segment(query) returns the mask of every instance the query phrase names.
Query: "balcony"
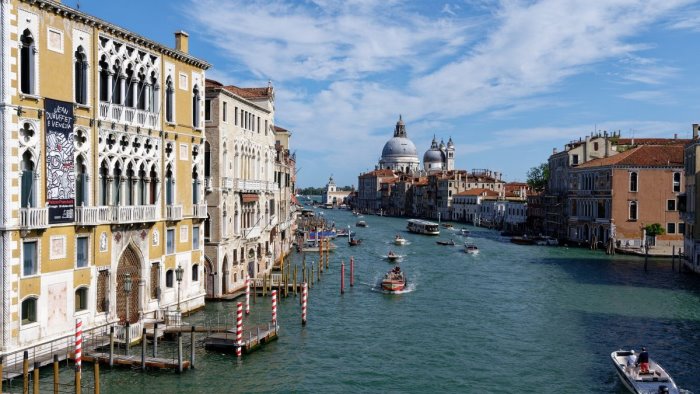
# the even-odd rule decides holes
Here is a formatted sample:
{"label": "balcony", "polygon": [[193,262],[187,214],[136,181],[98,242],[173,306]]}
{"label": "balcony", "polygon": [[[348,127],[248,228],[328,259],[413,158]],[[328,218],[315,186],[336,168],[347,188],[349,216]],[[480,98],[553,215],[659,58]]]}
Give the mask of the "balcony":
{"label": "balcony", "polygon": [[249,192],[263,192],[270,191],[270,192],[278,190],[278,186],[275,182],[271,182],[259,180],[244,180],[236,179],[235,182],[235,186],[238,191]]}
{"label": "balcony", "polygon": [[100,120],[125,124],[136,127],[157,128],[159,123],[159,114],[112,103],[100,102],[99,109],[100,107],[99,116]]}
{"label": "balcony", "polygon": [[254,227],[244,229],[244,233],[245,239],[252,239],[257,238],[261,235],[262,231],[262,227],[256,226]]}
{"label": "balcony", "polygon": [[112,222],[121,224],[132,223],[137,223],[152,222],[157,220],[157,210],[155,205],[138,205],[136,206],[124,206],[112,207]]}
{"label": "balcony", "polygon": [[206,219],[207,217],[207,205],[205,204],[194,204],[193,207],[193,212],[192,216],[195,218]]}
{"label": "balcony", "polygon": [[222,177],[221,180],[221,188],[225,190],[229,190],[233,189],[234,183],[234,179],[229,177]]}
{"label": "balcony", "polygon": [[44,228],[48,227],[48,206],[43,208],[20,208],[20,228],[25,229],[33,229]]}
{"label": "balcony", "polygon": [[166,206],[166,220],[171,221],[177,221],[182,219],[183,217],[183,209],[182,205],[169,205],[171,206]]}
{"label": "balcony", "polygon": [[77,225],[86,226],[93,226],[110,222],[111,218],[111,207],[107,206],[102,206],[86,207],[85,205],[76,207],[75,212],[75,220]]}

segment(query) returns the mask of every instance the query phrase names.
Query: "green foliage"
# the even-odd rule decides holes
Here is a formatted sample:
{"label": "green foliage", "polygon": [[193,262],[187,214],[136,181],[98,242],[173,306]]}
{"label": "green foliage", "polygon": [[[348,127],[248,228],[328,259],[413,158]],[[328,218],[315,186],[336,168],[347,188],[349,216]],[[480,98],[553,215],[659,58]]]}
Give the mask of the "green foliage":
{"label": "green foliage", "polygon": [[645,226],[646,234],[648,236],[654,236],[661,235],[665,234],[665,230],[663,226],[659,223],[655,223]]}
{"label": "green foliage", "polygon": [[532,188],[537,191],[543,191],[547,184],[549,177],[549,166],[546,161],[538,166],[532,167],[527,173],[527,184]]}

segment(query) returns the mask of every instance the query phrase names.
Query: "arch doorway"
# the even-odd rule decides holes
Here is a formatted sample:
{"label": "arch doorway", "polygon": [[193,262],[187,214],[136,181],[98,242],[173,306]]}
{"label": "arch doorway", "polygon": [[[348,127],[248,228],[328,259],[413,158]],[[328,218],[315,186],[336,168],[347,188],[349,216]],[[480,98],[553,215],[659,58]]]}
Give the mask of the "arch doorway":
{"label": "arch doorway", "polygon": [[129,323],[134,323],[139,321],[140,303],[139,305],[142,275],[141,268],[141,260],[137,251],[131,244],[125,250],[120,258],[117,270],[116,285],[117,295],[116,293],[117,315],[120,321],[127,322],[127,296],[124,286],[126,275],[129,274],[131,279],[131,290],[128,295],[129,301],[129,308],[128,319]]}
{"label": "arch doorway", "polygon": [[215,273],[213,272],[212,265],[208,258],[205,257],[204,267],[205,283],[206,298],[213,298],[215,290]]}
{"label": "arch doorway", "polygon": [[222,277],[222,294],[227,294],[229,290],[229,284],[228,286],[229,278],[229,272],[228,261],[227,256],[225,256],[223,261],[222,268],[223,272]]}

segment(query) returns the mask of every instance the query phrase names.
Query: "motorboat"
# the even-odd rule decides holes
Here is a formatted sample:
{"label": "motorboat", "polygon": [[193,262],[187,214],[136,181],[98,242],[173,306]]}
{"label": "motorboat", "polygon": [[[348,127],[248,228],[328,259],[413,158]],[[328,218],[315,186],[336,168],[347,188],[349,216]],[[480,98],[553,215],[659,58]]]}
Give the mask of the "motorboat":
{"label": "motorboat", "polygon": [[401,237],[398,233],[394,239],[394,244],[399,245],[405,245],[407,241],[405,238]]}
{"label": "motorboat", "polygon": [[405,289],[407,281],[405,275],[401,270],[398,265],[391,270],[386,273],[382,279],[381,284],[382,289],[386,291],[395,292],[401,291]]}
{"label": "motorboat", "polygon": [[356,222],[356,226],[359,227],[368,227],[367,223],[363,220],[359,220],[361,221]]}
{"label": "motorboat", "polygon": [[442,223],[442,227],[448,229],[453,229],[453,225],[448,223],[444,223],[443,225]]}
{"label": "motorboat", "polygon": [[635,366],[627,366],[628,357],[633,353],[629,350],[618,350],[611,353],[611,359],[616,369],[617,373],[625,387],[631,392],[637,394],[667,393],[672,394],[680,393],[680,391],[671,377],[660,365],[651,359],[649,359],[649,371],[644,373],[640,372],[639,367]]}
{"label": "motorboat", "polygon": [[548,236],[537,236],[539,237],[535,237],[535,243],[536,245],[545,246],[556,246],[560,245],[558,239]]}
{"label": "motorboat", "polygon": [[479,254],[479,250],[477,246],[474,244],[465,244],[465,245],[464,249],[466,253],[474,255]]}
{"label": "motorboat", "polygon": [[527,237],[527,235],[523,235],[525,236],[519,236],[513,237],[509,240],[513,243],[521,245],[531,245],[535,244],[535,240],[536,239]]}
{"label": "motorboat", "polygon": [[351,238],[348,243],[349,243],[349,246],[357,246],[361,244],[362,242],[362,240],[361,239]]}
{"label": "motorboat", "polygon": [[460,230],[460,234],[463,236],[468,236],[470,235],[470,231],[468,229],[464,229],[464,228]]}
{"label": "motorboat", "polygon": [[390,250],[386,257],[389,261],[397,261],[401,256],[397,254]]}
{"label": "motorboat", "polygon": [[441,240],[435,242],[439,245],[448,246],[454,246],[455,244],[454,240],[453,241],[452,239],[447,241]]}

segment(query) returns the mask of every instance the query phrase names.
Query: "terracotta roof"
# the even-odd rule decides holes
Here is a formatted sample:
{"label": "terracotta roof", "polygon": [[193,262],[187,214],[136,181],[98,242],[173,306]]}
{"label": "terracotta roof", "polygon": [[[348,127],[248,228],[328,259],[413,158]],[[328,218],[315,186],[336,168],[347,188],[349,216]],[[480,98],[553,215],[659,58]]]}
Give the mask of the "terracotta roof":
{"label": "terracotta roof", "polygon": [[473,188],[475,189],[470,189],[456,194],[456,196],[497,196],[500,194],[499,193],[489,189],[481,188]]}
{"label": "terracotta roof", "polygon": [[369,172],[360,175],[360,177],[376,177],[389,176],[393,176],[394,174],[393,170],[387,169],[380,169]]}
{"label": "terracotta roof", "polygon": [[596,159],[579,165],[575,168],[587,168],[616,165],[617,166],[682,166],[684,157],[684,149],[683,145],[641,145],[615,155],[605,158]]}
{"label": "terracotta roof", "polygon": [[288,132],[290,131],[286,129],[279,126],[274,125],[273,128],[274,126],[274,131],[277,132]]}
{"label": "terracotta roof", "polygon": [[205,82],[205,87],[223,87],[223,84],[217,81],[210,79],[206,79]]}
{"label": "terracotta roof", "polygon": [[206,87],[215,88],[222,88],[245,99],[262,99],[271,97],[272,93],[272,89],[270,86],[266,87],[247,88],[243,88],[232,85],[225,86],[220,82],[210,79],[206,79],[205,84]]}
{"label": "terracotta roof", "polygon": [[684,145],[692,141],[691,139],[665,138],[621,138],[617,140],[616,145],[632,145],[636,146],[647,145]]}

